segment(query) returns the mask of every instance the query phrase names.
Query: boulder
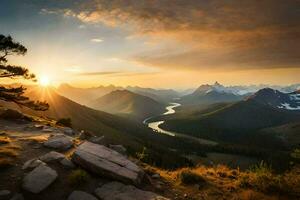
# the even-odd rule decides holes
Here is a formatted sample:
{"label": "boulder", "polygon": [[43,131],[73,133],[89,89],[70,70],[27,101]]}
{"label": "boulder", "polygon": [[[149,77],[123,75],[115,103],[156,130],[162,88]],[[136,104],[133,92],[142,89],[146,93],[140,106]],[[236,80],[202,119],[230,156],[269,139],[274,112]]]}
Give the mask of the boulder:
{"label": "boulder", "polygon": [[119,153],[113,150],[102,145],[95,144],[90,142],[84,142],[75,151],[72,156],[72,161],[82,167],[89,171],[103,176],[121,181],[127,183],[139,184],[142,179],[144,174],[143,170],[131,161]]}
{"label": "boulder", "polygon": [[40,164],[44,164],[44,165],[46,164],[42,161],[38,159],[33,159],[26,161],[22,167],[23,170],[32,169],[40,165]]}
{"label": "boulder", "polygon": [[126,154],[127,149],[122,145],[109,145],[109,149],[110,148],[124,155]]}
{"label": "boulder", "polygon": [[45,189],[52,183],[54,182],[58,175],[57,175],[56,171],[52,169],[46,165],[39,165],[39,166],[34,169],[34,170],[27,174],[23,180],[22,188],[25,190],[36,194],[39,193]]}
{"label": "boulder", "polygon": [[141,190],[131,185],[125,185],[119,182],[111,182],[104,185],[100,188],[97,188],[95,191],[96,196],[103,200],[169,200],[169,199],[152,192],[146,191]]}
{"label": "boulder", "polygon": [[6,200],[10,198],[11,194],[12,193],[8,190],[0,190],[0,200]]}
{"label": "boulder", "polygon": [[70,195],[67,200],[97,200],[97,198],[90,194],[82,191],[73,191]]}
{"label": "boulder", "polygon": [[47,141],[45,143],[44,141],[44,146],[51,148],[53,148],[59,150],[65,150],[71,148],[73,144],[73,138],[69,136],[67,136],[63,134],[59,134],[49,137]]}
{"label": "boulder", "polygon": [[39,161],[40,160],[47,163],[47,162],[58,161],[59,161],[65,158],[64,154],[63,154],[53,151],[50,152],[44,155],[39,157]]}
{"label": "boulder", "polygon": [[64,158],[59,162],[66,168],[71,169],[75,168],[75,166],[72,161],[66,158]]}

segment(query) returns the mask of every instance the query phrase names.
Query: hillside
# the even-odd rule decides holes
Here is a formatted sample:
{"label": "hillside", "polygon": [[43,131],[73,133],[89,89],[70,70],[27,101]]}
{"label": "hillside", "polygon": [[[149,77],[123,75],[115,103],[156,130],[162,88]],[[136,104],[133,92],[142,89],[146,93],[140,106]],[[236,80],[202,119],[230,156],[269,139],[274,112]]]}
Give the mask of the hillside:
{"label": "hillside", "polygon": [[291,148],[295,148],[299,146],[300,142],[300,122],[296,122],[294,123],[290,123],[279,126],[272,127],[261,130],[262,135],[263,134],[265,134],[268,136],[274,136],[279,138],[287,147]]}
{"label": "hillside", "polygon": [[165,111],[165,105],[154,100],[148,97],[144,96],[125,90],[116,90],[95,100],[95,101],[89,104],[89,106],[95,109],[100,110],[114,114],[122,115],[123,116],[127,116],[133,119],[141,121],[148,117],[158,115]]}

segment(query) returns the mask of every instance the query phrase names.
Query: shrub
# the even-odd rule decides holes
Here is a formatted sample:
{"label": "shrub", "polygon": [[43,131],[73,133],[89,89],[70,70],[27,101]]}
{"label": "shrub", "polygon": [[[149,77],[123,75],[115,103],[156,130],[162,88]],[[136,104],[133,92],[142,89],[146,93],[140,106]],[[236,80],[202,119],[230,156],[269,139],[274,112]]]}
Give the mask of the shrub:
{"label": "shrub", "polygon": [[279,175],[273,174],[272,171],[273,171],[271,167],[266,163],[262,161],[261,163],[250,168],[249,180],[249,184],[257,190],[264,192],[277,192],[281,191],[282,187],[281,181],[282,183],[282,177]]}
{"label": "shrub", "polygon": [[58,125],[60,125],[68,127],[72,127],[71,119],[69,118],[63,118],[59,119],[56,123]]}
{"label": "shrub", "polygon": [[81,185],[87,182],[89,178],[89,176],[87,172],[81,169],[76,169],[78,170],[73,170],[68,177],[68,178],[70,185],[71,185],[76,187]]}
{"label": "shrub", "polygon": [[142,152],[138,152],[136,153],[136,157],[141,161],[145,159],[147,157],[147,153],[146,155],[147,148],[145,147],[144,146]]}
{"label": "shrub", "polygon": [[201,176],[195,173],[190,170],[186,170],[182,171],[179,175],[179,176],[181,183],[186,184],[202,184],[206,182],[204,178]]}

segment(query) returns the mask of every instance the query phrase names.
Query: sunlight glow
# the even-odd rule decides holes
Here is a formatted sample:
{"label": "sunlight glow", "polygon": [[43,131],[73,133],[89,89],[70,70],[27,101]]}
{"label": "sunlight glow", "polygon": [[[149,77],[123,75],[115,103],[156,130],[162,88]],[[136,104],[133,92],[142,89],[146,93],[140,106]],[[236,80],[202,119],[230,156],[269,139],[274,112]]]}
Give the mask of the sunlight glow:
{"label": "sunlight glow", "polygon": [[44,87],[48,86],[50,84],[50,80],[49,77],[45,76],[41,76],[41,78],[39,80],[39,84]]}

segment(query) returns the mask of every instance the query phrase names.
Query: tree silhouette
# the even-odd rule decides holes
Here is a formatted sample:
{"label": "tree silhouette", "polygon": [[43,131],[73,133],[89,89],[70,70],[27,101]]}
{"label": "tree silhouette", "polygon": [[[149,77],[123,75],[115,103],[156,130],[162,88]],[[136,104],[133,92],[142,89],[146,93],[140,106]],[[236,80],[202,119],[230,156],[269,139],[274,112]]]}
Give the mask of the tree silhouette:
{"label": "tree silhouette", "polygon": [[[19,43],[14,41],[11,36],[5,36],[0,33],[0,78],[8,78],[12,79],[21,78],[29,80],[36,81],[35,75],[30,73],[28,69],[20,66],[16,66],[7,64],[7,57],[13,55],[26,55],[27,50],[24,46]],[[13,102],[21,106],[28,107],[35,110],[43,111],[48,110],[49,106],[46,102],[36,101],[32,101],[27,97],[23,95],[26,89],[22,86],[18,87],[10,87],[0,86],[0,100],[9,102]]]}

